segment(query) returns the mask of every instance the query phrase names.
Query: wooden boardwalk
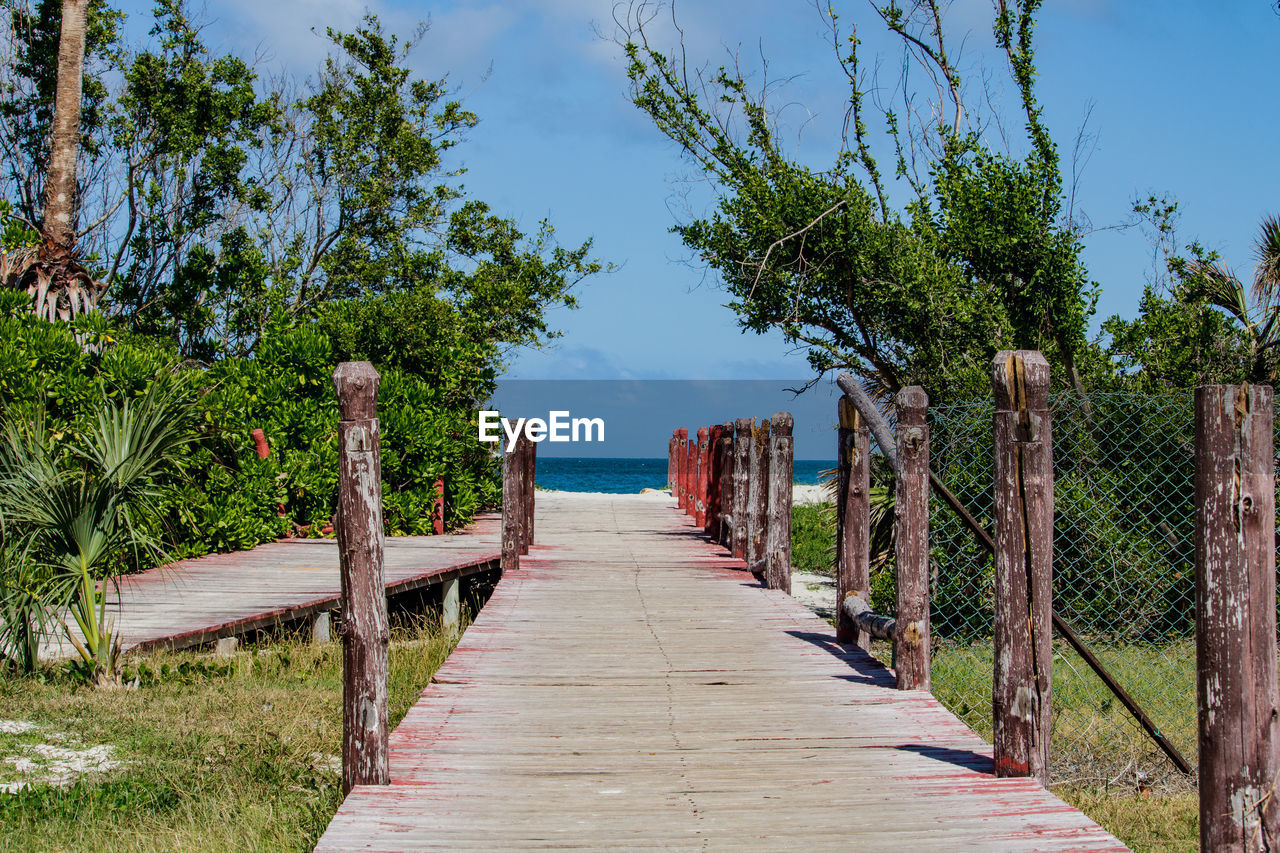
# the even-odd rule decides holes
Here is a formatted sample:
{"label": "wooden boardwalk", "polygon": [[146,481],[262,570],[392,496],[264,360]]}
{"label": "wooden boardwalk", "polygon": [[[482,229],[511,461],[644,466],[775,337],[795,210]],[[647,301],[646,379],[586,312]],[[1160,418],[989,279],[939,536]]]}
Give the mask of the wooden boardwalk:
{"label": "wooden boardwalk", "polygon": [[320,851],[588,848],[723,850],[1125,850],[1117,840],[1030,780],[996,780],[991,774],[990,747],[928,695],[894,690],[890,673],[863,653],[834,646],[832,628],[782,592],[764,590],[720,549],[703,541],[670,501],[641,496],[592,497],[544,492],[538,499],[538,544],[501,583],[459,646],[391,737],[391,786],[354,788],[318,845]]}
{"label": "wooden boardwalk", "polygon": [[[335,539],[297,539],[263,544],[248,551],[211,555],[120,578],[118,590],[109,590],[108,602],[123,649],[185,648],[294,622],[338,608],[340,596],[339,555]],[[500,519],[490,514],[477,521],[467,532],[455,535],[389,538],[386,546],[385,579],[389,596],[497,567]],[[40,653],[47,658],[67,657],[75,653],[65,639],[57,636]]]}

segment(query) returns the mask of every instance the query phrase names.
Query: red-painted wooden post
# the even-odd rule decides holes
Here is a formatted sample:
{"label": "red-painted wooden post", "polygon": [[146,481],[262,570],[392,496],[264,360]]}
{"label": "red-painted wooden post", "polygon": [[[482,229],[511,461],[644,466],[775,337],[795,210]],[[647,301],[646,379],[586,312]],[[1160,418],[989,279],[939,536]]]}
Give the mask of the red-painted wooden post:
{"label": "red-painted wooden post", "polygon": [[433,533],[441,536],[444,532],[445,490],[444,478],[438,478],[435,483],[435,498],[433,504],[432,522],[433,526]]}
{"label": "red-painted wooden post", "polygon": [[714,540],[718,539],[721,512],[721,479],[723,465],[721,443],[723,436],[723,425],[716,424],[709,427],[707,456],[708,462],[706,513],[704,532]]}
{"label": "red-painted wooden post", "polygon": [[852,593],[870,601],[869,531],[870,445],[869,430],[861,425],[859,416],[848,397],[842,396],[837,404],[840,427],[838,436],[840,499],[838,503],[837,602],[838,607],[837,638],[840,642],[854,644],[865,650],[870,648],[872,638],[866,632],[860,631],[843,608],[844,599]]}
{"label": "red-painted wooden post", "polygon": [[993,710],[993,742],[996,774],[1003,777],[1030,776],[1048,784],[1051,695],[1053,514],[1052,428],[1048,408],[1049,366],[1039,351],[1001,351],[993,361],[994,417],[995,600]]}
{"label": "red-painted wooden post", "polygon": [[522,435],[523,451],[521,475],[522,479],[524,520],[522,545],[521,554],[527,554],[529,546],[533,544],[535,536],[535,522],[534,518],[535,500],[536,451],[537,443]]}
{"label": "red-painted wooden post", "polygon": [[778,412],[772,417],[769,444],[768,481],[768,504],[766,538],[766,558],[765,581],[768,588],[791,592],[791,549],[794,446],[792,433],[794,420],[789,412]]}
{"label": "red-painted wooden post", "polygon": [[719,504],[719,515],[713,534],[716,541],[727,547],[731,547],[731,532],[726,520],[731,520],[734,506],[734,423],[728,422],[721,426],[721,438],[719,443],[720,469]]}
{"label": "red-painted wooden post", "polygon": [[732,534],[732,555],[736,558],[746,560],[749,522],[750,474],[750,460],[752,455],[754,424],[754,418],[738,418],[735,423],[734,460],[734,528]]}
{"label": "red-painted wooden post", "polygon": [[384,580],[384,537],[382,512],[379,422],[377,416],[377,394],[380,376],[369,362],[343,362],[334,371],[333,379],[341,415],[339,426],[338,537],[341,574],[343,632],[343,790],[348,793],[355,785],[380,785],[389,783],[388,754],[388,661],[389,627]]}
{"label": "red-painted wooden post", "polygon": [[671,490],[674,498],[676,492],[675,486],[676,478],[676,449],[679,440],[677,429],[673,429],[673,437],[669,440],[668,455],[667,488]]}
{"label": "red-painted wooden post", "polygon": [[501,568],[503,572],[518,570],[525,516],[522,503],[523,493],[521,478],[521,461],[516,447],[505,448],[502,457],[502,489]]}
{"label": "red-painted wooden post", "polygon": [[930,656],[931,640],[929,618],[929,432],[926,424],[927,394],[918,385],[899,390],[896,396],[898,418],[897,435],[897,453],[899,465],[895,494],[896,625],[894,654],[898,688],[904,690],[930,690]]}
{"label": "red-painted wooden post", "polygon": [[1197,602],[1196,607],[1200,825],[1201,850],[1236,853],[1276,850],[1280,845],[1280,811],[1275,794],[1280,765],[1277,730],[1280,702],[1277,692],[1273,395],[1271,387],[1245,384],[1240,386],[1200,386],[1195,393],[1196,429],[1195,469]]}
{"label": "red-painted wooden post", "polygon": [[705,527],[708,489],[709,465],[709,428],[702,427],[697,430],[697,444],[695,450],[695,524],[700,528]]}
{"label": "red-painted wooden post", "polygon": [[251,434],[254,442],[256,455],[261,459],[266,459],[270,454],[270,449],[264,431],[259,428],[253,430]]}
{"label": "red-painted wooden post", "polygon": [[762,419],[759,426],[752,431],[752,447],[750,455],[749,500],[747,534],[747,553],[746,560],[749,570],[763,580],[767,562],[767,536],[769,484],[769,447],[770,423],[768,419]]}
{"label": "red-painted wooden post", "polygon": [[696,494],[695,485],[697,473],[696,467],[697,461],[697,438],[696,433],[687,441],[686,450],[686,480],[685,484],[686,496],[686,504],[685,508],[686,514],[692,517],[696,514]]}
{"label": "red-painted wooden post", "polygon": [[678,433],[677,462],[677,491],[678,507],[684,510],[687,506],[687,494],[686,489],[688,454],[687,446],[688,442],[687,438],[688,432],[686,428],[679,428]]}

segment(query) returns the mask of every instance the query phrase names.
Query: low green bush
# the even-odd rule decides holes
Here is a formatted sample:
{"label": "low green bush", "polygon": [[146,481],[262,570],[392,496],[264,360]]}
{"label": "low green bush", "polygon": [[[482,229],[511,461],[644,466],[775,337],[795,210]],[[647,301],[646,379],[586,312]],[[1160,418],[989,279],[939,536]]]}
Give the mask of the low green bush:
{"label": "low green bush", "polygon": [[[180,558],[243,549],[290,534],[319,535],[330,522],[336,506],[338,411],[330,378],[338,362],[364,354],[336,349],[323,321],[267,330],[253,357],[223,359],[208,365],[179,360],[174,349],[152,338],[120,334],[99,315],[87,315],[70,324],[48,324],[31,315],[26,294],[3,291],[0,295],[0,400],[6,419],[28,419],[43,408],[51,442],[70,442],[83,435],[105,402],[140,396],[160,372],[198,371],[199,379],[188,383],[195,397],[199,440],[191,446],[152,523],[169,556]],[[496,504],[500,493],[498,460],[476,440],[475,403],[491,386],[492,374],[473,377],[464,385],[374,361],[382,376],[379,396],[385,524],[388,535],[429,534],[436,478],[446,479],[446,526],[453,529],[468,523],[479,508]],[[265,460],[257,458],[252,432],[262,428],[272,452]],[[117,571],[143,567],[141,557]]]}

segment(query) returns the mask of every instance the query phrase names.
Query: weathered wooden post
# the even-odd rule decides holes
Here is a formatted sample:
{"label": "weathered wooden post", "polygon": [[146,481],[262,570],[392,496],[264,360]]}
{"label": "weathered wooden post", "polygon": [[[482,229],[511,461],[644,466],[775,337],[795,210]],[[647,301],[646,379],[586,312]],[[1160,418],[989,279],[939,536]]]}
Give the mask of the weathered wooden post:
{"label": "weathered wooden post", "polygon": [[734,507],[733,511],[734,527],[732,533],[731,553],[735,557],[746,561],[749,522],[750,484],[750,461],[754,444],[754,418],[738,418],[735,422],[734,463]]}
{"label": "weathered wooden post", "polygon": [[678,442],[678,429],[673,429],[673,434],[669,442],[667,481],[667,488],[671,490],[674,497],[676,492],[675,487],[676,459],[675,455]]}
{"label": "weathered wooden post", "polygon": [[262,429],[256,428],[251,433],[255,446],[255,452],[259,459],[264,459],[268,458],[270,454],[270,450],[268,442]]}
{"label": "weathered wooden post", "polygon": [[759,426],[752,430],[752,446],[750,456],[749,497],[747,533],[748,538],[746,560],[749,570],[762,579],[766,570],[767,560],[767,534],[769,487],[769,447],[770,423],[768,419],[762,419]]}
{"label": "weathered wooden post", "polygon": [[871,636],[859,629],[843,608],[844,601],[851,593],[870,601],[869,553],[870,543],[869,493],[870,489],[870,447],[869,430],[861,424],[857,411],[847,397],[842,396],[838,403],[839,429],[839,479],[837,577],[837,638],[839,642],[852,643],[865,650],[870,648]]}
{"label": "weathered wooden post", "polygon": [[790,594],[792,511],[792,498],[794,458],[793,419],[791,413],[779,412],[772,417],[769,443],[767,532],[766,537],[766,587],[773,589],[780,589]]}
{"label": "weathered wooden post", "polygon": [[685,486],[686,494],[686,514],[692,517],[696,515],[697,507],[695,483],[697,475],[697,436],[695,431],[694,436],[688,440],[686,450],[686,482]]}
{"label": "weathered wooden post", "polygon": [[504,450],[502,457],[502,489],[501,554],[500,558],[501,570],[505,572],[519,569],[519,559],[523,537],[523,527],[525,516],[522,504],[521,465],[517,443]]}
{"label": "weathered wooden post", "polygon": [[695,450],[695,469],[696,473],[695,482],[695,524],[700,528],[705,528],[709,478],[709,430],[706,426],[697,429],[697,444]]}
{"label": "weathered wooden post", "polygon": [[720,460],[719,516],[713,533],[717,542],[731,549],[732,535],[729,523],[733,519],[734,503],[734,423],[728,422],[721,426],[721,438],[719,444]]}
{"label": "weathered wooden post", "polygon": [[438,478],[435,482],[435,496],[433,504],[432,516],[433,534],[438,535],[442,535],[444,531],[445,491],[445,484],[443,478]]}
{"label": "weathered wooden post", "polygon": [[898,418],[897,435],[897,455],[899,463],[895,493],[896,628],[895,655],[898,688],[904,690],[927,690],[931,689],[930,672],[929,576],[930,563],[928,498],[930,490],[929,475],[929,434],[925,418],[928,402],[926,392],[917,385],[899,390],[896,396]]}
{"label": "weathered wooden post", "polygon": [[1280,808],[1275,797],[1279,769],[1277,729],[1280,700],[1277,696],[1273,391],[1269,386],[1200,386],[1195,393],[1196,594],[1197,680],[1199,723],[1199,789],[1201,850],[1237,852],[1275,850],[1280,839]]}
{"label": "weathered wooden post", "polygon": [[340,410],[337,534],[340,558],[343,624],[343,790],[348,793],[355,785],[388,785],[388,660],[389,628],[384,579],[384,541],[380,469],[380,443],[377,398],[379,375],[370,362],[343,362],[334,371],[333,379]]}
{"label": "weathered wooden post", "polygon": [[1039,351],[1000,351],[993,363],[994,414],[995,618],[994,630],[993,739],[996,776],[1031,776],[1048,783],[1051,694],[1051,591],[1054,519],[1052,433],[1048,404],[1049,366]]}
{"label": "weathered wooden post", "polygon": [[522,436],[523,452],[521,476],[522,480],[524,520],[521,554],[527,554],[530,546],[534,543],[535,531],[534,517],[535,503],[535,488],[536,456],[537,444],[526,436]]}
{"label": "weathered wooden post", "polygon": [[707,456],[708,462],[706,512],[704,532],[714,540],[718,539],[719,519],[722,511],[721,504],[721,485],[722,463],[721,442],[723,435],[723,426],[718,423],[709,427]]}
{"label": "weathered wooden post", "polygon": [[684,509],[686,505],[685,482],[685,469],[687,462],[687,429],[681,427],[677,432],[676,459],[676,473],[675,496],[677,500],[677,505],[680,509]]}

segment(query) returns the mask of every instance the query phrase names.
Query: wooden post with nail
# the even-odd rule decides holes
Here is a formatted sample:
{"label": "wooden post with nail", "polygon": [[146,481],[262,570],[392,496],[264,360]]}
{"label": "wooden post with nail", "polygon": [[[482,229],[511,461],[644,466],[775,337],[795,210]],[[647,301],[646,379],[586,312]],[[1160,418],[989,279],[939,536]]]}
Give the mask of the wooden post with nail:
{"label": "wooden post with nail", "polygon": [[993,743],[996,776],[1004,777],[1029,776],[1048,784],[1051,695],[1052,615],[1051,593],[1054,509],[1052,431],[1048,408],[1049,366],[1039,351],[1001,351],[993,361],[994,419],[994,509],[995,513]]}
{"label": "wooden post with nail", "polygon": [[897,415],[897,454],[899,465],[895,494],[896,627],[895,656],[898,689],[930,691],[929,567],[929,434],[925,418],[928,402],[926,392],[917,385],[901,389],[896,395]]}
{"label": "wooden post with nail", "polygon": [[1271,387],[1245,384],[1200,386],[1195,393],[1196,638],[1199,745],[1199,793],[1201,850],[1237,852],[1275,850],[1280,839],[1280,811],[1275,792],[1280,765],[1277,730],[1280,701],[1277,696],[1273,394]]}
{"label": "wooden post with nail", "polygon": [[517,444],[513,442],[503,449],[502,458],[501,548],[500,566],[503,573],[519,569],[519,559],[523,537],[522,529],[525,517],[522,505],[521,468]]}
{"label": "wooden post with nail", "polygon": [[379,423],[376,412],[379,375],[370,362],[343,362],[334,371],[333,379],[341,416],[339,425],[338,538],[341,571],[343,670],[343,724],[342,757],[343,790],[348,793],[355,785],[384,785],[389,783],[388,748],[388,661],[389,625],[384,582],[384,539],[382,509]]}

